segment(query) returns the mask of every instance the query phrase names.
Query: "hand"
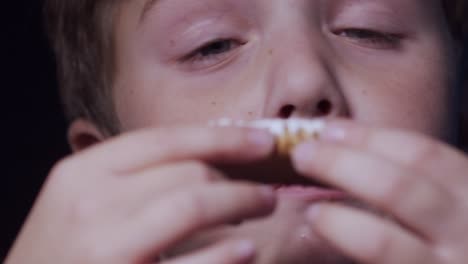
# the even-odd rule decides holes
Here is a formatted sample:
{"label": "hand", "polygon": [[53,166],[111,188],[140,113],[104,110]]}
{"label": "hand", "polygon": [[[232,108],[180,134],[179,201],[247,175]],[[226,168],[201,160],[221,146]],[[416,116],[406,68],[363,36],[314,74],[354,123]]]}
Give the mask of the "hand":
{"label": "hand", "polygon": [[326,182],[379,209],[394,218],[392,221],[385,217],[378,216],[367,211],[350,208],[343,205],[325,203],[311,207],[308,216],[316,232],[337,249],[360,263],[375,264],[446,264],[465,263],[468,258],[468,159],[464,154],[448,146],[418,134],[392,130],[364,127],[348,121],[330,121],[324,134],[324,139],[317,143],[309,142],[298,147],[295,151],[293,160],[297,170],[303,174]]}
{"label": "hand", "polygon": [[[223,175],[205,163],[214,161],[235,162],[247,162],[267,157],[273,149],[273,137],[266,132],[248,129],[232,128],[179,128],[145,130],[122,136],[91,148],[66,159],[58,164],[50,175],[8,258],[6,263],[148,263],[154,261],[159,255],[200,230],[248,218],[262,216],[271,213],[275,205],[274,193],[271,189],[250,184],[229,182],[223,179]],[[253,260],[255,249],[251,241],[222,241],[206,249],[172,260],[170,264],[221,264],[248,263]]]}

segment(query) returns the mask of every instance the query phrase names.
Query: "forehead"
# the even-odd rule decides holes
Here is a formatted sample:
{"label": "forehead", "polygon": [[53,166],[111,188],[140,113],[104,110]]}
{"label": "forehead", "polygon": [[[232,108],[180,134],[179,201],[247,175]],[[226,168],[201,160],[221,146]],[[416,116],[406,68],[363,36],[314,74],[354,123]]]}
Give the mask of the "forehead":
{"label": "forehead", "polygon": [[259,10],[258,7],[269,9],[273,6],[281,5],[285,4],[290,5],[307,5],[314,9],[324,10],[335,13],[345,9],[355,8],[364,12],[368,8],[385,13],[399,14],[401,16],[414,16],[414,13],[425,14],[426,18],[434,19],[434,15],[438,16],[441,14],[442,4],[448,1],[458,1],[456,0],[198,0],[194,1],[180,0],[142,0],[138,1],[131,1],[127,3],[138,3],[138,7],[132,11],[137,27],[144,26],[148,17],[158,17],[162,16],[166,18],[171,17],[175,19],[174,15],[179,13],[183,10],[184,15],[176,18],[184,20],[189,16],[193,16],[197,13],[201,12],[205,14],[209,11],[220,11],[225,13],[238,9],[245,15],[259,16],[251,11],[255,10]]}
{"label": "forehead", "polygon": [[[309,1],[318,2],[324,4],[357,4],[376,3],[393,5],[397,5],[406,3],[411,2],[416,2],[423,3],[427,4],[437,2],[440,4],[454,3],[461,2],[458,0],[307,0]],[[180,5],[186,4],[185,0],[181,1],[175,0],[144,0],[142,7],[141,15],[140,15],[143,20],[147,13],[158,5],[167,2],[172,2],[176,3]],[[221,0],[216,0],[216,2],[223,2],[227,3],[232,2],[241,2],[246,0]],[[213,0],[197,0],[197,4],[202,4],[205,2],[209,2]],[[246,2],[257,2],[260,0],[248,0]],[[304,0],[282,0],[285,1],[295,1],[299,2]]]}

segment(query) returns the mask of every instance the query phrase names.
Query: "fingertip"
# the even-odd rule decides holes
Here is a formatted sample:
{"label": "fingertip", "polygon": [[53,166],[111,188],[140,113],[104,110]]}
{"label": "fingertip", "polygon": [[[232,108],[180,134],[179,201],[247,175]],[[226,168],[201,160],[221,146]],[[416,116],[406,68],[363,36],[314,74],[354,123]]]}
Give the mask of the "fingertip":
{"label": "fingertip", "polygon": [[322,206],[322,205],[318,203],[319,204],[314,204],[307,209],[306,212],[306,217],[309,222],[309,223],[314,224],[316,223],[319,216],[321,212]]}
{"label": "fingertip", "polygon": [[294,149],[292,153],[292,160],[293,164],[299,172],[306,172],[309,165],[310,164],[314,161],[316,153],[317,146],[316,143],[312,142],[307,142],[302,144],[301,144]]}
{"label": "fingertip", "polygon": [[234,252],[235,254],[241,261],[246,262],[252,261],[254,259],[256,252],[256,248],[254,242],[250,240],[239,240],[241,241],[237,241],[234,248]]}
{"label": "fingertip", "polygon": [[275,143],[275,139],[273,135],[267,131],[259,129],[249,129],[247,136],[248,144],[249,142],[250,146],[254,147],[256,151],[258,151],[261,153],[269,153],[273,151]]}
{"label": "fingertip", "polygon": [[271,186],[264,185],[259,187],[259,192],[261,196],[265,202],[268,206],[274,206],[276,202],[276,193],[273,187]]}

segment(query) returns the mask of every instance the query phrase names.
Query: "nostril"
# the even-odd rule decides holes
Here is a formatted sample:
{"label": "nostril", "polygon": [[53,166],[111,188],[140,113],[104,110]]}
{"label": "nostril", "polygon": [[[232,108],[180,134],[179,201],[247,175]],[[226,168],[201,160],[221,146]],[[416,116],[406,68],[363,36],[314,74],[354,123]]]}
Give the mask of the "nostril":
{"label": "nostril", "polygon": [[332,105],[330,101],[325,99],[324,99],[320,101],[319,101],[317,105],[317,110],[320,115],[327,115],[331,113],[332,109]]}
{"label": "nostril", "polygon": [[279,114],[280,118],[286,119],[291,117],[293,113],[296,109],[297,108],[293,105],[284,105],[280,110]]}

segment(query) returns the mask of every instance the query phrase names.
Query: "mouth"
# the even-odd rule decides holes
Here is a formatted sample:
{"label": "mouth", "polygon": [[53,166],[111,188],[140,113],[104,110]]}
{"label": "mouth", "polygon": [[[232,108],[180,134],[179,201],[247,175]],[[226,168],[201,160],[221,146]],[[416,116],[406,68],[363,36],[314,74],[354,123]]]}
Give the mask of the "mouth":
{"label": "mouth", "polygon": [[236,123],[228,120],[223,120],[217,123],[221,126],[229,126],[233,125],[250,127],[267,130],[276,137],[276,150],[273,156],[265,160],[243,165],[223,165],[217,167],[232,180],[236,180],[254,182],[260,184],[273,186],[276,190],[280,197],[299,197],[309,201],[324,200],[340,200],[346,198],[344,193],[331,186],[313,179],[304,177],[300,175],[293,169],[290,154],[294,147],[306,140],[319,140],[322,131],[325,125],[322,120],[292,119],[285,120],[279,119],[266,119],[245,123],[241,122]]}
{"label": "mouth", "polygon": [[[278,199],[288,202],[298,201],[302,204],[308,204],[325,201],[330,202],[341,202],[349,200],[351,198],[345,193],[324,183],[311,179],[306,178],[298,174],[292,167],[290,160],[283,156],[276,156],[272,159],[241,165],[226,164],[214,166],[219,170],[230,180],[249,182],[263,185],[272,186],[276,192]],[[229,225],[236,227],[244,223],[244,220],[233,222]]]}
{"label": "mouth", "polygon": [[276,156],[267,160],[260,161],[253,163],[241,165],[227,165],[215,166],[221,171],[231,180],[238,181],[245,181],[265,185],[273,186],[280,198],[296,198],[310,202],[325,200],[341,200],[347,198],[345,193],[325,183],[312,179],[303,177],[295,171],[291,164],[289,158],[281,156]]}

